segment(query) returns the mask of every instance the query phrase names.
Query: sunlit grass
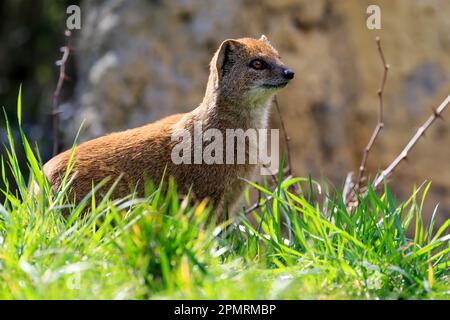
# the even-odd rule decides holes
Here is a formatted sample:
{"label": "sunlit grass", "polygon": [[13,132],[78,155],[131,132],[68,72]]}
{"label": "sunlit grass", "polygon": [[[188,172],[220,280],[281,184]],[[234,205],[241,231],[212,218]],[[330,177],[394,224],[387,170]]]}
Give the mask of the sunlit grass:
{"label": "sunlit grass", "polygon": [[[355,212],[348,212],[339,194],[325,189],[311,179],[279,177],[276,189],[249,182],[250,188],[258,190],[261,195],[261,207],[248,217],[240,215],[222,225],[215,224],[206,201],[193,206],[188,199],[180,199],[173,182],[148,187],[145,199],[131,195],[125,199],[111,200],[109,192],[97,204],[95,196],[98,186],[79,204],[72,203],[68,193],[71,182],[72,160],[62,186],[54,192],[42,172],[42,161],[20,128],[21,143],[15,142],[6,118],[5,128],[9,141],[8,146],[4,146],[6,157],[1,159],[4,202],[0,204],[0,298],[19,299],[90,299],[202,298],[208,299],[342,299],[449,298],[449,231],[450,219],[437,228],[435,224],[439,211],[437,207],[429,224],[423,222],[423,203],[431,184],[427,183],[414,190],[407,201],[398,203],[387,187],[378,196],[372,189],[362,198]],[[26,156],[26,166],[19,165],[17,152],[20,148]],[[20,126],[22,107],[19,93],[17,118]],[[69,210],[67,219],[62,214]],[[409,238],[407,230],[413,230]]]}

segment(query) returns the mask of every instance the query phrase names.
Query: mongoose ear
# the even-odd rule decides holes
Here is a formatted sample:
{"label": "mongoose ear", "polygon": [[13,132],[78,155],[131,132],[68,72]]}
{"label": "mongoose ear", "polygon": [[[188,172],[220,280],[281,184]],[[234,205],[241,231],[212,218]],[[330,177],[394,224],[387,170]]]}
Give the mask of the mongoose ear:
{"label": "mongoose ear", "polygon": [[259,40],[265,42],[270,45],[270,42],[267,37],[263,34],[263,36],[262,34]]}
{"label": "mongoose ear", "polygon": [[216,53],[215,56],[215,64],[213,60],[212,67],[214,66],[216,70],[218,77],[218,81],[220,81],[221,80],[223,75],[224,67],[228,61],[229,57],[229,53],[233,51],[236,47],[237,43],[237,41],[232,39],[228,39],[224,41],[223,41]]}

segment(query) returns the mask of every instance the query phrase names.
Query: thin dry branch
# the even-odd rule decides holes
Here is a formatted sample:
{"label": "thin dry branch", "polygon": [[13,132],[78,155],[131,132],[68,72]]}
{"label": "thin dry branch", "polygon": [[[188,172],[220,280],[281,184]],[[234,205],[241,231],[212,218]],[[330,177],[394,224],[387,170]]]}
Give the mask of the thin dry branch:
{"label": "thin dry branch", "polygon": [[278,103],[277,96],[275,96],[273,101],[277,110],[279,117],[281,127],[285,141],[286,147],[286,153],[288,164],[288,175],[291,175],[292,171],[291,153],[290,150],[290,138],[288,134],[286,129],[281,111]]}
{"label": "thin dry branch", "polygon": [[251,206],[245,210],[243,214],[246,216],[258,209],[262,207],[264,205],[269,201],[273,199],[273,196],[268,196],[265,200],[261,202],[261,201],[260,197],[257,202],[256,202]]}
{"label": "thin dry branch", "polygon": [[[271,179],[274,186],[277,186],[278,184],[278,182],[279,170],[274,171],[276,172],[271,172],[269,168],[267,167],[263,167],[270,173],[269,176]],[[283,168],[282,176],[284,177],[284,175],[289,174],[289,169],[290,168],[287,167]]]}
{"label": "thin dry branch", "polygon": [[[258,200],[249,207],[246,210],[244,207],[244,215],[246,216],[252,212],[262,207],[262,205],[266,203],[274,197],[271,196],[267,197],[261,205],[261,193],[262,192],[258,191]],[[278,178],[279,170],[278,170],[271,175],[272,179],[273,178],[275,177],[274,184],[274,186],[277,187],[278,183],[277,176]],[[283,176],[288,173],[289,168],[284,168],[283,171]],[[292,177],[289,173],[288,178]],[[277,189],[275,188],[275,189],[274,193]]]}
{"label": "thin dry branch", "polygon": [[52,125],[53,137],[53,155],[56,155],[59,151],[60,140],[59,137],[59,109],[61,90],[65,80],[68,78],[65,72],[66,65],[70,52],[70,39],[71,33],[68,29],[65,32],[66,41],[66,45],[61,48],[62,55],[61,59],[56,62],[56,65],[60,67],[58,80],[56,88],[53,95]]}
{"label": "thin dry branch", "polygon": [[[276,96],[274,96],[273,102],[277,110],[279,117],[281,128],[284,138],[286,146],[286,155],[288,164],[287,167],[283,168],[283,177],[286,173],[288,177],[291,177],[292,171],[292,167],[290,147],[290,138],[287,132],[284,121],[278,101]],[[273,198],[272,196],[267,197],[262,203],[261,200],[261,195],[259,194],[257,202],[252,205],[246,209],[244,207],[244,215],[246,216],[256,210],[260,208]],[[270,174],[270,177],[275,187],[278,185],[278,178],[279,170]],[[265,169],[269,170],[268,168]]]}
{"label": "thin dry branch", "polygon": [[381,44],[381,41],[379,37],[376,37],[376,41],[377,47],[384,70],[379,89],[378,88],[379,108],[378,121],[376,126],[368,143],[364,150],[362,160],[359,169],[358,176],[356,182],[356,191],[360,194],[362,181],[366,170],[366,165],[369,154],[377,138],[381,131],[384,126],[383,114],[384,110],[384,103],[383,98],[384,94],[384,90],[387,78],[388,71],[390,67],[387,63],[385,58]]}
{"label": "thin dry branch", "polygon": [[439,106],[437,109],[434,109],[432,114],[425,122],[421,127],[419,127],[415,134],[407,144],[402,151],[387,168],[383,170],[376,180],[374,181],[373,186],[375,188],[386,178],[388,178],[399,164],[408,157],[409,152],[413,148],[420,138],[424,135],[426,131],[433,123],[437,118],[441,118],[443,112],[447,107],[450,103],[450,93],[443,102]]}
{"label": "thin dry branch", "polygon": [[[249,207],[244,211],[244,215],[246,216],[256,210],[260,208],[264,205],[269,201],[273,199],[273,196],[269,196],[263,201],[261,201],[261,195],[259,195],[258,199],[259,200]],[[292,176],[290,175],[283,180],[281,184],[282,184],[290,179],[292,179]],[[278,188],[278,187],[272,192],[277,192]]]}

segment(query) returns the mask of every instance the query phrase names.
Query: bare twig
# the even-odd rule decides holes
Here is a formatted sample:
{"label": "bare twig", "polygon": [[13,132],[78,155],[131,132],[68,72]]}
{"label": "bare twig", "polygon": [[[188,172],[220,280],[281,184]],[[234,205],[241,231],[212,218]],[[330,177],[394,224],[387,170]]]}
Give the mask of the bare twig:
{"label": "bare twig", "polygon": [[[380,57],[384,67],[384,71],[379,90],[378,89],[379,105],[379,113],[377,125],[374,130],[372,135],[364,151],[362,160],[359,169],[359,175],[354,186],[350,174],[347,177],[344,189],[343,197],[347,208],[351,211],[354,207],[358,205],[357,196],[358,194],[365,193],[367,189],[363,191],[361,186],[364,178],[364,174],[366,170],[366,164],[369,153],[371,150],[375,141],[383,127],[383,113],[384,109],[383,100],[384,89],[387,77],[389,66],[386,62],[384,54],[381,45],[380,39],[377,36],[376,41]],[[442,113],[450,103],[450,95],[448,95],[446,99],[441,103],[437,109],[434,109],[432,114],[417,131],[401,152],[386,169],[385,168],[372,184],[373,190],[378,190],[382,181],[390,176],[398,165],[404,160],[406,159],[410,151],[433,123],[437,118],[441,118]],[[353,188],[353,191],[349,190]]]}
{"label": "bare twig", "polygon": [[[259,194],[258,201],[256,202],[251,206],[245,210],[243,214],[246,216],[248,215],[254,211],[260,208],[264,205],[269,201],[273,199],[273,197],[272,195],[267,197],[264,201],[261,202],[261,194]],[[292,177],[293,176],[289,175],[282,181],[281,185],[282,184],[286,181],[292,178]],[[275,193],[278,189],[278,185],[274,190],[273,192]]]}
{"label": "bare twig", "polygon": [[62,54],[61,59],[56,62],[56,65],[60,67],[58,80],[56,88],[53,95],[52,125],[53,135],[53,155],[56,155],[59,151],[59,144],[60,146],[59,137],[59,110],[60,98],[61,90],[65,80],[68,78],[65,72],[66,63],[70,53],[70,39],[71,33],[68,29],[65,32],[66,41],[66,45],[61,48]]}
{"label": "bare twig", "polygon": [[[288,166],[284,168],[282,173],[283,177],[287,173],[287,177],[284,181],[292,177],[292,167],[290,147],[290,138],[287,132],[283,117],[278,103],[277,96],[275,96],[273,102],[274,103],[278,113],[281,127],[285,141],[286,147],[286,154]],[[258,201],[253,204],[249,208],[245,209],[243,214],[246,216],[265,205],[269,201],[273,199],[273,196],[269,196],[263,201],[261,201],[261,196],[259,193]],[[270,178],[271,176],[272,181],[276,187],[274,193],[278,187],[278,181],[279,169],[275,172],[271,173]],[[297,191],[296,186],[292,186]],[[267,167],[266,169],[270,171]]]}
{"label": "bare twig", "polygon": [[268,167],[264,167],[265,171],[266,170],[270,173],[269,176],[272,181],[273,184],[276,185],[277,185],[278,181],[277,176],[278,178],[278,169],[276,172],[272,172]]}
{"label": "bare twig", "polygon": [[[271,179],[274,186],[277,186],[278,184],[279,169],[274,172],[273,172],[267,167],[263,167],[270,173],[269,175]],[[282,176],[283,176],[290,173],[288,172],[290,171],[288,167],[284,168],[283,167]]]}
{"label": "bare twig", "polygon": [[273,100],[278,113],[281,127],[283,134],[285,140],[288,165],[288,175],[291,175],[292,171],[292,166],[290,148],[290,138],[287,132],[282,115],[278,102],[277,97],[276,95]]}
{"label": "bare twig", "polygon": [[386,178],[390,176],[395,169],[402,161],[406,159],[410,151],[415,145],[420,138],[424,135],[426,131],[433,123],[437,118],[441,118],[442,113],[450,103],[450,93],[444,101],[440,104],[438,108],[433,110],[433,112],[421,127],[419,127],[415,134],[407,144],[402,151],[387,168],[383,170],[376,180],[374,181],[373,186],[375,188]]}
{"label": "bare twig", "polygon": [[362,181],[366,170],[366,165],[369,154],[373,146],[376,139],[384,126],[383,114],[384,108],[383,100],[384,90],[387,78],[388,71],[390,66],[386,62],[386,61],[381,44],[381,41],[379,37],[376,37],[376,42],[378,50],[384,69],[383,75],[381,81],[380,86],[377,93],[379,98],[379,109],[378,120],[377,124],[367,145],[364,150],[362,160],[360,165],[355,187],[357,193],[360,193]]}
{"label": "bare twig", "polygon": [[273,198],[273,196],[269,196],[262,202],[261,203],[260,199],[251,206],[244,211],[244,215],[246,216],[258,209],[260,208]]}

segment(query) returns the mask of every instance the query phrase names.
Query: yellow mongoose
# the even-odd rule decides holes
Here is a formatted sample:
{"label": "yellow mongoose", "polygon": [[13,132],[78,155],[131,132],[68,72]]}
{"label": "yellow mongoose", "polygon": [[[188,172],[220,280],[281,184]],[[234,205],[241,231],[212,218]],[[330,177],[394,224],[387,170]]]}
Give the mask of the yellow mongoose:
{"label": "yellow mongoose", "polygon": [[[286,85],[294,76],[294,72],[286,67],[281,61],[278,53],[264,35],[260,39],[246,38],[225,40],[213,56],[210,65],[210,73],[204,98],[200,105],[189,113],[173,115],[141,127],[107,135],[81,144],[76,148],[74,159],[76,176],[71,187],[73,198],[80,200],[92,190],[92,183],[96,184],[110,176],[109,187],[117,177],[122,176],[112,196],[118,198],[129,194],[131,189],[137,187],[138,192],[143,193],[145,177],[158,183],[166,169],[166,175],[174,178],[180,192],[187,192],[191,189],[197,199],[209,198],[215,208],[231,208],[239,198],[245,184],[239,177],[251,178],[256,165],[248,163],[242,164],[174,164],[171,158],[171,154],[177,142],[172,139],[175,132],[181,129],[194,132],[194,122],[202,122],[203,130],[214,128],[223,132],[227,129],[267,128],[269,108],[275,93]],[[71,152],[68,150],[56,156],[44,165],[44,170],[54,190],[62,181]]]}

